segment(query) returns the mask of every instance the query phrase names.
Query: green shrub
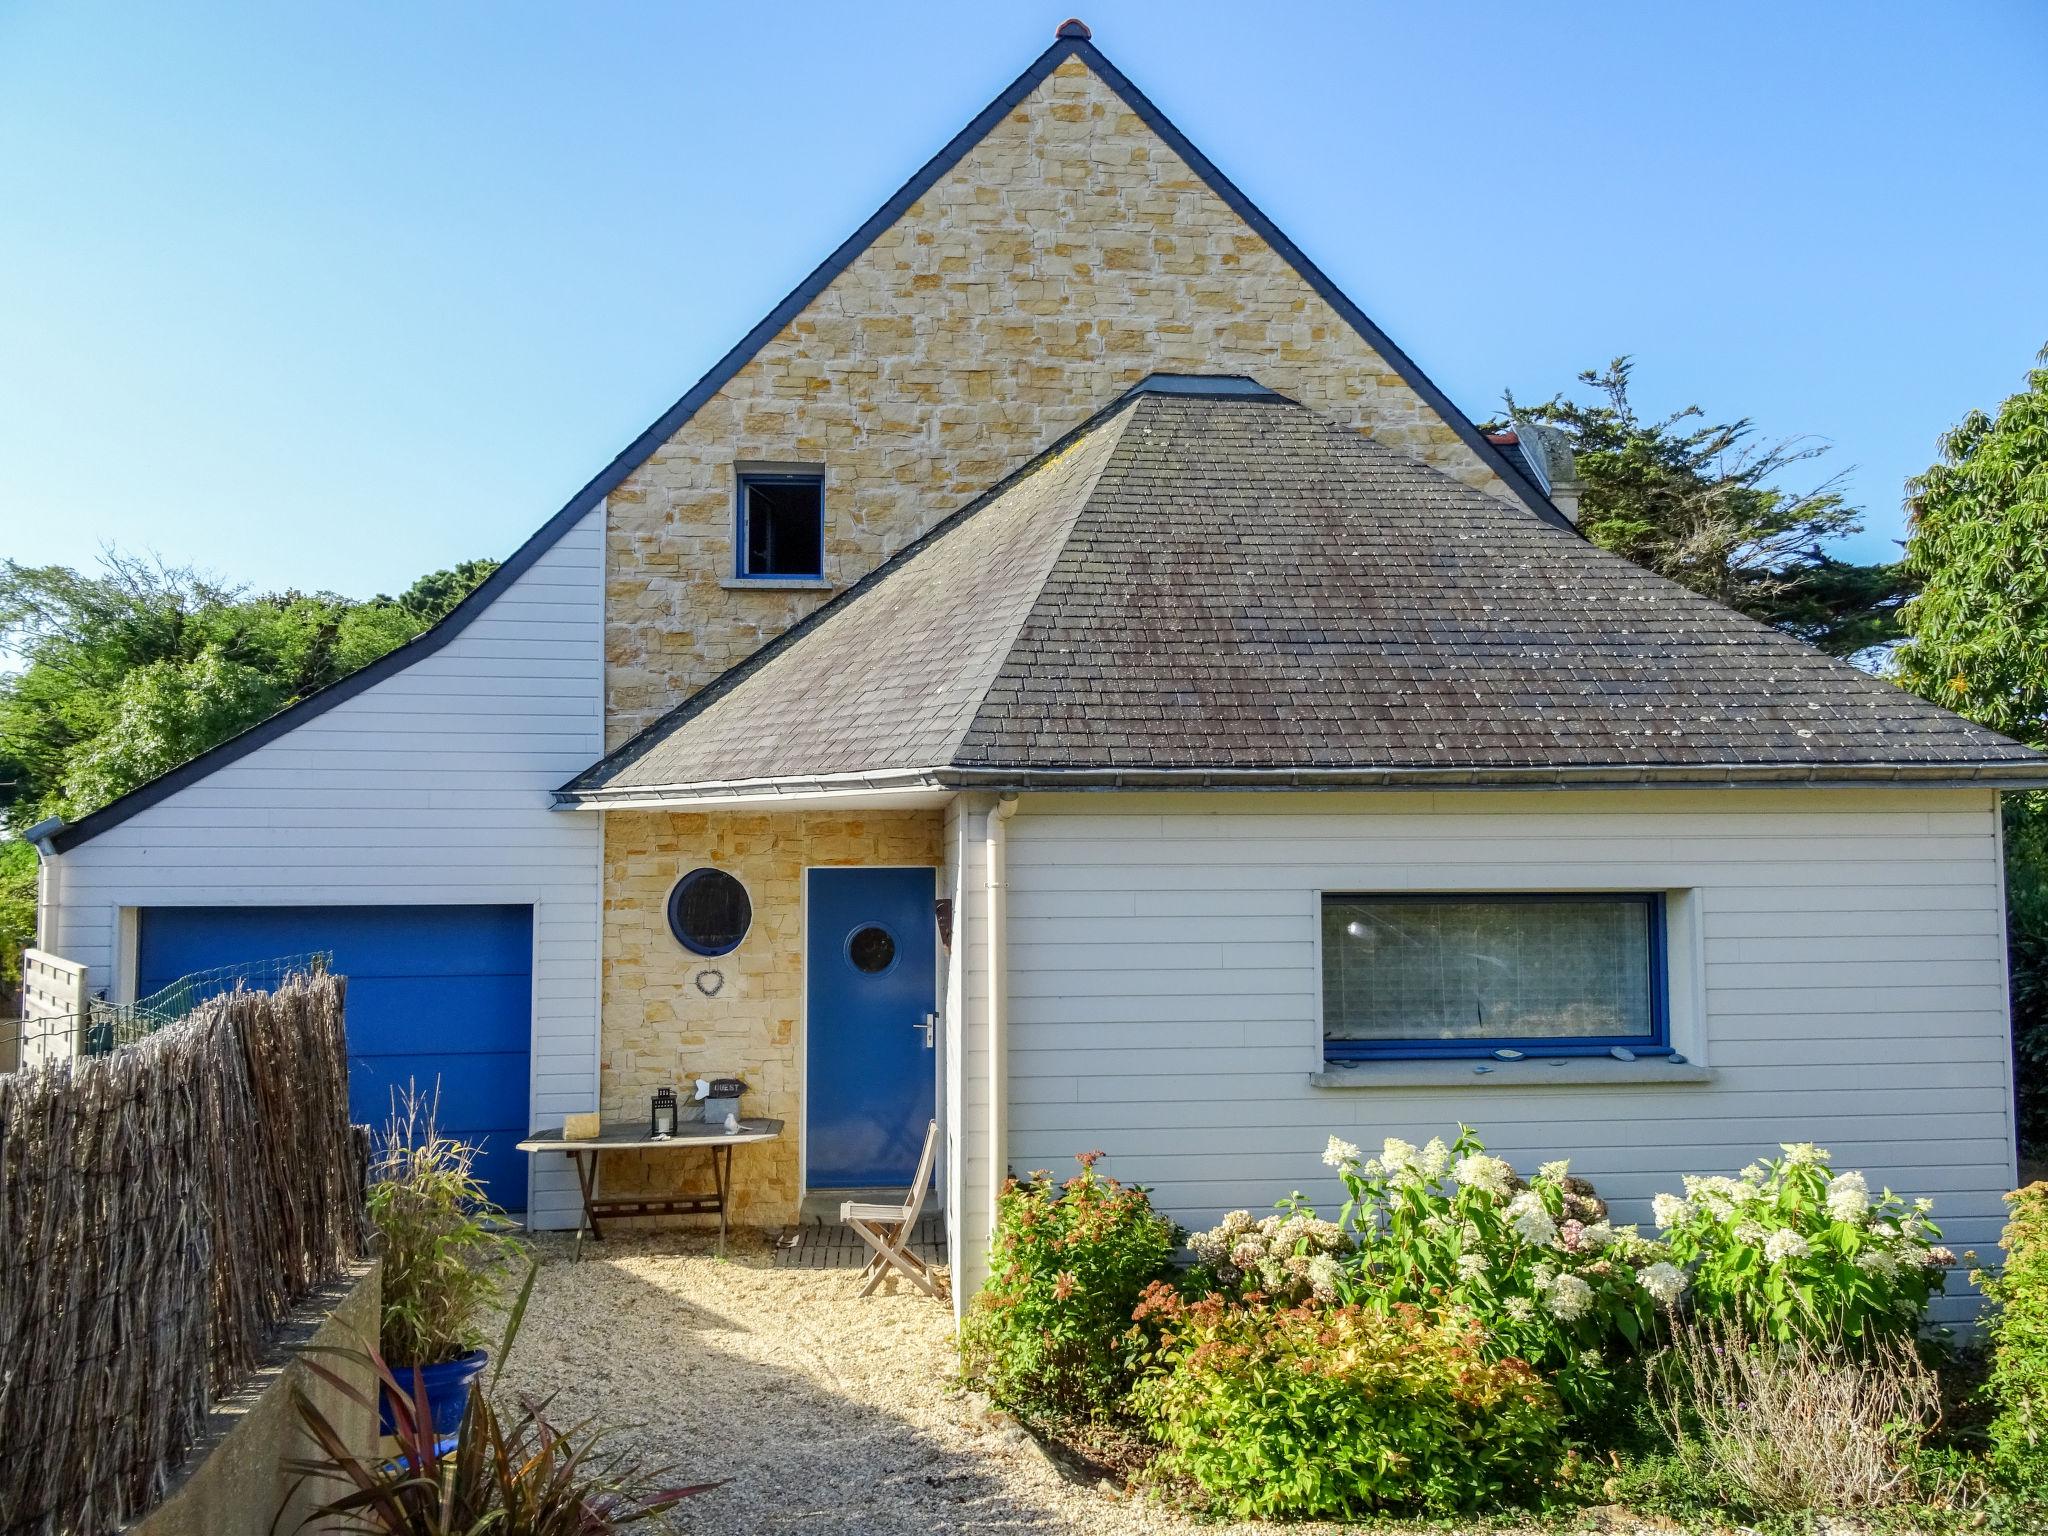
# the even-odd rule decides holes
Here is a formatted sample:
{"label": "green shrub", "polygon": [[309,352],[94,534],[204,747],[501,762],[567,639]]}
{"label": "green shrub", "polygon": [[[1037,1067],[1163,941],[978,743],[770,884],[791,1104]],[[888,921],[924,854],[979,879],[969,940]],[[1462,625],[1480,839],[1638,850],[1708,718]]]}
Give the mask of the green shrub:
{"label": "green shrub", "polygon": [[1654,1201],[1656,1220],[1674,1257],[1691,1267],[1692,1308],[1705,1317],[1735,1317],[1781,1344],[1804,1338],[1862,1340],[1917,1333],[1930,1296],[1942,1289],[1953,1254],[1933,1241],[1942,1234],[1926,1217],[1932,1203],[1923,1199],[1910,1205],[1887,1189],[1873,1199],[1860,1172],[1833,1173],[1827,1152],[1809,1144],[1785,1144],[1783,1157],[1746,1167],[1738,1178],[1686,1176],[1684,1198],[1662,1193]]}
{"label": "green shrub", "polygon": [[1553,1390],[1524,1361],[1486,1359],[1481,1331],[1469,1318],[1429,1315],[1414,1307],[1302,1306],[1275,1310],[1214,1295],[1189,1305],[1163,1284],[1147,1295],[1140,1315],[1163,1326],[1160,1341],[1129,1400],[1165,1450],[1159,1471],[1194,1479],[1218,1508],[1240,1517],[1347,1518],[1384,1510],[1450,1511],[1533,1497],[1555,1475],[1564,1452],[1562,1408]]}
{"label": "green shrub", "polygon": [[1082,1172],[1058,1186],[1045,1171],[1007,1183],[998,1200],[989,1277],[971,1305],[963,1328],[962,1351],[966,1373],[997,1401],[1033,1420],[1070,1420],[1104,1415],[1116,1408],[1130,1379],[1126,1356],[1134,1308],[1147,1285],[1169,1273],[1181,1233],[1151,1207],[1146,1191],[1095,1172],[1099,1152],[1079,1156]]}
{"label": "green shrub", "polygon": [[1554,1382],[1569,1411],[1583,1421],[1616,1409],[1623,1378],[1621,1367],[1647,1336],[1660,1310],[1677,1302],[1686,1282],[1660,1245],[1644,1240],[1632,1226],[1613,1226],[1591,1185],[1571,1175],[1565,1161],[1548,1163],[1525,1181],[1466,1126],[1452,1146],[1434,1138],[1424,1147],[1388,1138],[1378,1157],[1362,1161],[1358,1148],[1332,1137],[1323,1160],[1337,1169],[1350,1195],[1339,1222],[1357,1241],[1337,1287],[1344,1300],[1387,1310],[1404,1306],[1462,1309],[1482,1325],[1488,1358],[1526,1360]]}
{"label": "green shrub", "polygon": [[499,1269],[513,1247],[473,1170],[475,1147],[438,1134],[431,1101],[408,1091],[400,1096],[374,1151],[365,1203],[381,1261],[382,1315],[379,1351],[386,1360],[404,1366],[433,1364],[456,1359],[484,1347],[483,1315],[500,1297]]}
{"label": "green shrub", "polygon": [[1992,1465],[2001,1477],[2013,1484],[2037,1489],[2048,1472],[2048,1183],[2037,1182],[2006,1196],[2012,1214],[2000,1240],[2006,1254],[2005,1267],[1995,1278],[1980,1277],[1984,1291],[1999,1307],[1990,1328],[1993,1351],[1987,1391],[1996,1409],[1990,1428]]}

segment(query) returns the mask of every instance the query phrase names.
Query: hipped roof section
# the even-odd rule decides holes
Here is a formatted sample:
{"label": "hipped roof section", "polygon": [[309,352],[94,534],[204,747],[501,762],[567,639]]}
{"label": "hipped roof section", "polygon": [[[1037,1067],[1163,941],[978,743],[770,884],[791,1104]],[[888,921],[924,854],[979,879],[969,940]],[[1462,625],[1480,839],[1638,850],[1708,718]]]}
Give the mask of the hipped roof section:
{"label": "hipped roof section", "polygon": [[567,786],[564,804],[628,804],[752,786],[1638,782],[2014,781],[2048,776],[2048,759],[1593,546],[1568,528],[1464,484],[1246,381],[1151,380]]}

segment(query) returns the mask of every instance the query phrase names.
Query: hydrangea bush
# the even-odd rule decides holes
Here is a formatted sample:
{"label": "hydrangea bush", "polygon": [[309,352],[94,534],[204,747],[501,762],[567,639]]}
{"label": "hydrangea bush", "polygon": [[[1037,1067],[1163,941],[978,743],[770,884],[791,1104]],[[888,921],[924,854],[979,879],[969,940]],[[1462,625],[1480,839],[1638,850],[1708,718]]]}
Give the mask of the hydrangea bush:
{"label": "hydrangea bush", "polygon": [[1255,1292],[1281,1305],[1336,1300],[1341,1276],[1340,1259],[1353,1251],[1355,1244],[1339,1224],[1319,1218],[1296,1194],[1282,1202],[1274,1214],[1256,1220],[1245,1210],[1229,1212],[1215,1228],[1191,1236],[1189,1246],[1216,1291],[1239,1296]]}
{"label": "hydrangea bush", "polygon": [[1659,1194],[1653,1202],[1654,1217],[1674,1258],[1691,1268],[1692,1306],[1704,1316],[1737,1317],[1782,1343],[1808,1338],[1861,1339],[1917,1332],[1930,1297],[1941,1291],[1955,1256],[1938,1242],[1942,1232],[1928,1218],[1931,1200],[1907,1202],[1887,1189],[1873,1196],[1862,1173],[1833,1171],[1829,1153],[1809,1143],[1784,1144],[1782,1157],[1747,1166],[1737,1178],[1686,1176],[1683,1196]]}
{"label": "hydrangea bush", "polygon": [[1545,1164],[1526,1181],[1505,1160],[1489,1155],[1471,1128],[1463,1126],[1454,1145],[1435,1138],[1422,1147],[1389,1137],[1377,1157],[1365,1160],[1357,1147],[1332,1137],[1323,1160],[1336,1169],[1349,1194],[1338,1225],[1357,1245],[1337,1283],[1341,1298],[1384,1310],[1408,1305],[1462,1309],[1484,1326],[1490,1358],[1521,1357],[1550,1377],[1575,1417],[1594,1415],[1612,1403],[1618,1362],[1641,1342],[1661,1309],[1675,1306],[1686,1289],[1686,1278],[1662,1246],[1608,1220],[1605,1202],[1561,1160]]}

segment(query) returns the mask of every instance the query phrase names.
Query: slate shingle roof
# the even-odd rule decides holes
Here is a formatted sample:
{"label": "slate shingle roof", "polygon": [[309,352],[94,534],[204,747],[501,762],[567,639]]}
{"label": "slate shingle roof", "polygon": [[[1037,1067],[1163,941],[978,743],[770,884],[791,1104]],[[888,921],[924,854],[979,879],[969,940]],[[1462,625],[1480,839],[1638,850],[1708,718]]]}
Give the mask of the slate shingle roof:
{"label": "slate shingle roof", "polygon": [[1191,774],[1222,782],[1293,769],[1311,780],[1619,778],[2043,777],[2048,759],[1598,549],[1567,528],[1460,483],[1273,394],[1164,394],[1142,388],[571,783],[563,798],[601,801],[737,782],[924,775],[936,784]]}

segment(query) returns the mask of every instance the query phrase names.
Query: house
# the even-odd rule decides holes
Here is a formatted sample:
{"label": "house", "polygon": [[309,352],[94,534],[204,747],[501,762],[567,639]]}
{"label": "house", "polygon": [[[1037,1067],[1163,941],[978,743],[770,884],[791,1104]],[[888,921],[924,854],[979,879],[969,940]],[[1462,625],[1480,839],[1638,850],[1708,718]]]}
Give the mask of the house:
{"label": "house", "polygon": [[189,971],[322,947],[349,976],[358,1109],[373,1113],[393,1081],[438,1077],[448,1126],[486,1139],[493,1190],[541,1227],[575,1219],[570,1179],[509,1149],[518,1132],[594,1108],[635,1119],[658,1088],[730,1072],[793,1134],[738,1154],[738,1220],[783,1224],[811,1192],[905,1180],[930,1117],[944,1126],[941,1198],[962,1293],[977,1279],[1001,1177],[1094,1148],[1190,1225],[1314,1182],[1324,1138],[1420,1137],[1469,1121],[1518,1163],[1566,1155],[1632,1218],[1684,1171],[1729,1171],[1781,1141],[1817,1140],[1886,1183],[1935,1197],[1955,1248],[1990,1243],[2014,1169],[1997,796],[2048,780],[2041,757],[1601,552],[1574,529],[1566,465],[1535,436],[1490,441],[1069,22],[1050,49],[444,623],[386,659],[73,826],[45,827],[41,942],[125,997]]}

